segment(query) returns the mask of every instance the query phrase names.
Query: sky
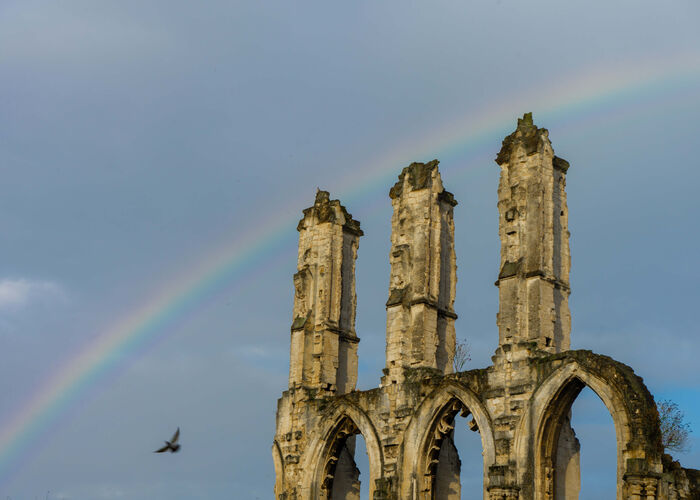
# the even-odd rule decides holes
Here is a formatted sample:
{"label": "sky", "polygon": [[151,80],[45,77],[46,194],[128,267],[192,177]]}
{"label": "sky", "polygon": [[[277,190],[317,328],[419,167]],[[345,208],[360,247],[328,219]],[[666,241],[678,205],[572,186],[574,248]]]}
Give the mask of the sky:
{"label": "sky", "polygon": [[[700,334],[697,320],[700,241],[697,218],[700,171],[696,147],[700,124],[700,4],[692,0],[618,2],[534,0],[296,2],[3,0],[0,8],[0,499],[271,499],[274,480],[271,452],[277,399],[287,387],[289,340],[297,243],[296,223],[319,187],[339,198],[364,229],[357,260],[359,389],[378,386],[384,359],[390,217],[389,188],[405,165],[438,157],[445,187],[456,195],[457,335],[471,346],[470,369],[488,366],[496,345],[498,243],[496,197],[499,170],[493,159],[521,114],[532,111],[536,125],[548,128],[555,152],[571,163],[567,178],[572,260],[572,347],[606,354],[633,367],[656,398],[676,401],[693,429],[689,452],[673,454],[687,467],[700,468]],[[574,408],[574,425],[581,439],[585,498],[601,498],[594,488],[611,453],[612,421],[594,395],[583,395]],[[177,455],[152,454],[180,426],[182,449]]]}

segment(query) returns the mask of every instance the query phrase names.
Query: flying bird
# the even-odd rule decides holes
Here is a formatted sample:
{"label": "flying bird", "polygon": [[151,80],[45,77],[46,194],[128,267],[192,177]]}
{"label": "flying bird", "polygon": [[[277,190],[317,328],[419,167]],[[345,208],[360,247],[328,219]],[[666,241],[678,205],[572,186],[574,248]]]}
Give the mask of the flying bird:
{"label": "flying bird", "polygon": [[176,452],[180,449],[180,444],[177,443],[179,437],[180,431],[179,426],[170,441],[165,441],[166,445],[159,449],[154,451],[154,453],[162,453],[170,450],[172,454]]}

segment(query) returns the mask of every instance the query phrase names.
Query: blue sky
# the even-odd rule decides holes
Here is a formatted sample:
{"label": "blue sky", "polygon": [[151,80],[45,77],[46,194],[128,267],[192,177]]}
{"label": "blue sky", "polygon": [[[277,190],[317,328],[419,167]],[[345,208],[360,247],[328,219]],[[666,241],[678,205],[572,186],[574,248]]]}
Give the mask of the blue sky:
{"label": "blue sky", "polygon": [[[270,455],[276,400],[286,387],[296,244],[295,222],[319,186],[340,199],[364,228],[357,265],[360,389],[375,387],[383,367],[390,217],[389,188],[401,168],[412,162],[440,158],[444,183],[459,201],[455,214],[458,268],[457,333],[472,346],[471,368],[487,366],[496,344],[498,250],[496,199],[498,168],[492,160],[520,115],[532,110],[536,124],[548,128],[556,153],[571,162],[568,179],[572,260],[572,346],[607,354],[633,367],[657,398],[677,401],[694,429],[691,452],[676,455],[686,466],[700,468],[700,338],[697,323],[700,236],[697,221],[700,172],[696,148],[700,119],[700,39],[697,2],[593,1],[279,2],[93,1],[40,2],[4,0],[0,5],[0,248],[0,430],[34,393],[69,366],[76,353],[181,276],[271,221],[291,221],[291,229],[260,250],[265,255],[161,335],[161,340],[122,359],[118,369],[97,380],[64,411],[52,416],[43,433],[15,456],[0,486],[0,498],[99,499],[272,498],[273,468]],[[577,99],[577,80],[612,89],[611,73],[656,74],[654,82],[629,85],[598,99]],[[183,453],[165,457],[150,453],[180,425]],[[473,149],[467,137],[448,140],[451,123],[486,132]],[[580,435],[596,435],[600,412],[579,422]],[[593,439],[588,458],[611,453]],[[512,118],[490,122],[490,108]],[[596,400],[584,399],[580,404],[583,416]]]}

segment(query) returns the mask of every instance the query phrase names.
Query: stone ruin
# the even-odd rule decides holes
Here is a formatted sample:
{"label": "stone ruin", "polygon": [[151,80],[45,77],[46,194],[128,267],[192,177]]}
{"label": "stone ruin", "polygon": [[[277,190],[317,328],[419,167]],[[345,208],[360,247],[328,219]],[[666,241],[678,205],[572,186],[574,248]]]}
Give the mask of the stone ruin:
{"label": "stone ruin", "polygon": [[568,162],[554,155],[547,130],[536,126],[528,112],[504,141],[496,160],[501,170],[498,192],[499,232],[501,244],[500,270],[495,285],[499,288],[498,345],[490,367],[454,373],[456,261],[454,248],[453,195],[444,189],[437,161],[410,164],[390,191],[393,209],[390,258],[391,267],[386,327],[386,363],[379,388],[356,392],[359,339],[355,330],[355,262],[362,229],[345,208],[325,191],[318,191],[313,206],[305,210],[297,228],[300,234],[291,338],[289,387],[278,401],[276,429],[272,450],[276,476],[275,500],[359,499],[359,472],[354,461],[355,436],[361,433],[367,446],[371,500],[451,500],[461,498],[459,460],[453,440],[456,415],[471,416],[469,427],[480,434],[483,452],[483,499],[488,500],[578,500],[580,485],[579,446],[569,421],[572,403],[586,385],[600,397],[613,418],[617,440],[617,499],[646,500],[700,499],[700,471],[683,468],[663,451],[657,405],[640,377],[629,367],[606,356],[583,350],[570,350],[571,319],[568,305],[570,262],[568,216],[565,186]]}

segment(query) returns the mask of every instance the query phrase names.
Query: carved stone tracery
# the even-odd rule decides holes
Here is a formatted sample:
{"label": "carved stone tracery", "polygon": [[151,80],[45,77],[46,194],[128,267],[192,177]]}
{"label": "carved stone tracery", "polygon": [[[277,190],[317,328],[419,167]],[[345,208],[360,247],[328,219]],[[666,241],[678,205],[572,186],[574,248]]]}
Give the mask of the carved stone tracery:
{"label": "carved stone tracery", "polygon": [[331,443],[329,447],[323,468],[322,490],[325,494],[325,498],[330,498],[330,494],[335,476],[336,466],[349,437],[359,434],[359,430],[352,420],[348,418],[344,418],[337,427],[331,439]]}
{"label": "carved stone tracery", "polygon": [[436,418],[435,422],[425,449],[425,455],[426,455],[423,487],[423,491],[430,494],[430,498],[434,498],[436,482],[437,470],[440,460],[440,455],[445,439],[451,439],[455,426],[455,418],[460,411],[462,417],[468,417],[471,413],[469,409],[459,400],[455,398],[445,405]]}

